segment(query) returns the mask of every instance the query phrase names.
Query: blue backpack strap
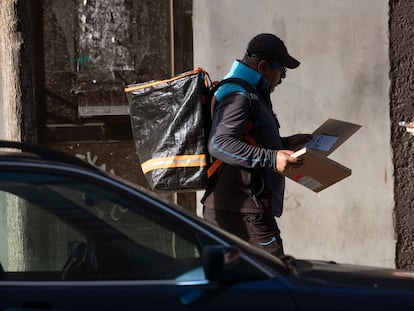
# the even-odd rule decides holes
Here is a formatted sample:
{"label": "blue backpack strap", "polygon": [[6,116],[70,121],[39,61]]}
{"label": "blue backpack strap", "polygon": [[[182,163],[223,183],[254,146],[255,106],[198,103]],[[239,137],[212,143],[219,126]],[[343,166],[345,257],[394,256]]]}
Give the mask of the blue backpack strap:
{"label": "blue backpack strap", "polygon": [[259,115],[260,110],[258,100],[259,102],[259,98],[257,92],[250,83],[240,78],[237,78],[233,77],[231,78],[227,78],[220,81],[214,87],[212,91],[214,93],[221,86],[228,83],[232,83],[237,84],[243,87],[245,90],[247,94],[249,100],[251,113],[249,118],[252,123],[254,124],[257,119]]}

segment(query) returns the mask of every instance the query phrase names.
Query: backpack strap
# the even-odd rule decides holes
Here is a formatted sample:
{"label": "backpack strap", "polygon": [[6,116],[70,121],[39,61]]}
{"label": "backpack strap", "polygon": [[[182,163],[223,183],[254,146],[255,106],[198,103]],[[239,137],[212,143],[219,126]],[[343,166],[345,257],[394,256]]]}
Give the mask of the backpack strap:
{"label": "backpack strap", "polygon": [[[257,93],[251,85],[251,84],[244,80],[239,78],[228,78],[222,80],[214,86],[212,90],[212,95],[221,86],[227,83],[232,83],[240,85],[247,91],[250,107],[250,115],[248,123],[242,139],[251,145],[258,147],[258,145],[254,138],[249,134],[249,132],[253,126],[255,121],[258,117],[260,110],[258,103],[259,99]],[[207,175],[209,179],[219,168],[223,162],[219,159],[215,159],[208,169]],[[216,107],[211,107],[213,112]],[[214,105],[214,98],[213,100],[212,106]]]}
{"label": "backpack strap", "polygon": [[[214,85],[212,92],[214,95],[215,91],[217,91],[219,87],[225,84],[231,83],[240,85],[241,86],[246,90],[250,105],[251,114],[249,119],[254,123],[255,121],[258,117],[260,109],[259,110],[258,104],[259,98],[257,92],[250,83],[240,78],[236,78],[232,77],[234,78],[229,78],[221,80],[221,81]],[[212,109],[214,110],[214,106]]]}

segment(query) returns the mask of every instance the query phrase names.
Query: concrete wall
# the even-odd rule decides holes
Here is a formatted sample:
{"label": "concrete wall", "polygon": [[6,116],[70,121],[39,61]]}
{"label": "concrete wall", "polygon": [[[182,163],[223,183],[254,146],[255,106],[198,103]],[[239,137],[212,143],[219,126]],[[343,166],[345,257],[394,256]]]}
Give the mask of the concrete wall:
{"label": "concrete wall", "polygon": [[390,267],[395,267],[395,241],[393,223],[393,178],[392,151],[390,146],[388,28],[388,0],[259,0],[255,1],[237,0],[195,0],[193,9],[194,45],[194,64],[205,68],[214,79],[220,79],[228,70],[234,58],[241,58],[249,39],[258,32],[270,32],[278,34],[285,42],[290,52],[302,61],[300,68],[287,72],[287,77],[272,95],[273,104],[281,125],[281,135],[290,135],[297,132],[311,132],[329,117],[360,124],[364,127],[329,157],[352,169],[352,176],[317,195],[288,180],[284,213],[279,220],[286,253],[302,258],[328,259],[345,262]]}
{"label": "concrete wall", "polygon": [[414,6],[412,1],[406,1],[390,0],[390,55],[391,69],[390,76],[391,80],[390,99],[390,114],[392,122],[391,133],[391,143],[393,147],[394,162],[395,224],[395,230],[397,239],[396,252],[396,262],[397,266],[414,271],[414,193],[413,189],[414,173],[414,155],[413,151],[414,137],[406,133],[402,128],[398,126],[398,121],[405,120],[413,120],[414,112],[414,81],[413,77],[414,59],[414,52],[413,48],[414,40]]}

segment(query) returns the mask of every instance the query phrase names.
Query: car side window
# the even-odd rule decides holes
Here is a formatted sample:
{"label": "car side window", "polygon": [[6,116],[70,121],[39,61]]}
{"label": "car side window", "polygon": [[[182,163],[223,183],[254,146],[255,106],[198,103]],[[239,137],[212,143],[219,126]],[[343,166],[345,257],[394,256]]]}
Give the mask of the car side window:
{"label": "car side window", "polygon": [[15,195],[0,191],[0,219],[2,219],[2,223],[0,227],[0,262],[9,279],[17,280],[46,279],[59,279],[68,254],[76,241],[84,241],[85,237],[57,217]]}
{"label": "car side window", "polygon": [[0,172],[0,262],[4,272],[0,273],[0,280],[65,280],[152,280],[201,281],[205,279],[201,263],[199,246],[195,234],[187,231],[181,226],[165,219],[168,215],[157,209],[147,202],[129,198],[109,188],[81,180],[48,174]]}

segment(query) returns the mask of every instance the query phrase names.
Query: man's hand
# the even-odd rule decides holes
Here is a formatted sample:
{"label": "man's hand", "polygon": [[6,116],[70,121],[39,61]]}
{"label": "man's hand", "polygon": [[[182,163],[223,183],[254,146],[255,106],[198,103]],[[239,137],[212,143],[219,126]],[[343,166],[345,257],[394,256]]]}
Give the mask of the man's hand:
{"label": "man's hand", "polygon": [[414,136],[414,122],[409,122],[406,128],[406,131],[412,135]]}
{"label": "man's hand", "polygon": [[293,150],[279,150],[277,153],[276,164],[276,168],[278,172],[282,173],[286,170],[290,169],[291,168],[300,166],[303,162],[301,160],[297,158],[291,157],[291,154],[293,154]]}

